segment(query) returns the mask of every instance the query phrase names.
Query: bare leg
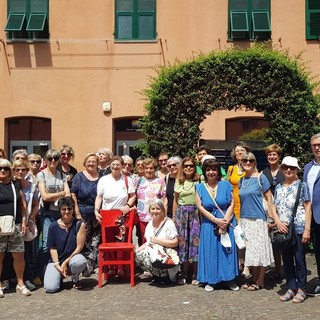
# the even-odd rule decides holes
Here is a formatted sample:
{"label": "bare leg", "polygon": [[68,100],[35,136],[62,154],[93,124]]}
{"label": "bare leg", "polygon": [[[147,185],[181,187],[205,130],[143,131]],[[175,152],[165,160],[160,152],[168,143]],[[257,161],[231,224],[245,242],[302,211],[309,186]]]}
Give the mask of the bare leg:
{"label": "bare leg", "polygon": [[258,276],[255,280],[256,283],[260,286],[264,286],[265,273],[266,273],[267,268],[265,267],[256,267],[258,272]]}
{"label": "bare leg", "polygon": [[15,253],[17,252],[12,252],[13,260],[13,266],[16,274],[17,280],[17,285],[21,287],[24,286],[23,277],[24,269],[25,267],[24,254],[23,252]]}

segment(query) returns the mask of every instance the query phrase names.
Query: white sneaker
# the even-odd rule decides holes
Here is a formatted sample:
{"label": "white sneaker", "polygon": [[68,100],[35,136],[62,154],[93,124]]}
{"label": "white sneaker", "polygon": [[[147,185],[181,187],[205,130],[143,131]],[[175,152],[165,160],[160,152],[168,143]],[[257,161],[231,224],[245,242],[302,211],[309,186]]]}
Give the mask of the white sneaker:
{"label": "white sneaker", "polygon": [[207,284],[204,289],[205,289],[206,292],[210,292],[214,291],[214,287],[208,284]]}
{"label": "white sneaker", "polygon": [[234,283],[236,282],[230,281],[229,280],[228,285],[230,289],[230,290],[234,291],[238,291],[240,290],[239,286],[236,285],[238,284]]}
{"label": "white sneaker", "polygon": [[9,280],[3,280],[2,283],[2,290],[9,290]]}
{"label": "white sneaker", "polygon": [[150,272],[146,271],[143,272],[143,277],[148,279],[153,277],[153,276]]}

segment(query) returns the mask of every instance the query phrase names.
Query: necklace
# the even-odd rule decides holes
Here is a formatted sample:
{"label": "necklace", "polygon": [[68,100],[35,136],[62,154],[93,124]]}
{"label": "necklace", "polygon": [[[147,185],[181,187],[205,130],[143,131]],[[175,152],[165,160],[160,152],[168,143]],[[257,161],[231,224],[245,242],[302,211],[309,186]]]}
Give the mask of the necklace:
{"label": "necklace", "polygon": [[245,186],[244,184],[245,178],[244,180],[245,177],[242,178],[242,181],[241,186],[244,190],[245,189],[248,187],[253,176],[252,174],[249,179],[247,184]]}
{"label": "necklace", "polygon": [[74,218],[72,218],[72,220],[68,223],[67,224],[65,223],[60,219],[59,218],[58,223],[62,228],[67,229],[72,225]]}

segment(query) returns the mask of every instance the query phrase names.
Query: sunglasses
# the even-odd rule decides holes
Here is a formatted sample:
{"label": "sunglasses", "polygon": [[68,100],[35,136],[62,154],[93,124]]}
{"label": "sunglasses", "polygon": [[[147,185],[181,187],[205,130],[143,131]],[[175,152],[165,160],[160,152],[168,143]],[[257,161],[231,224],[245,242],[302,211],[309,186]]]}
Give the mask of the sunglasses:
{"label": "sunglasses", "polygon": [[244,159],[243,158],[242,163],[246,163],[249,162],[251,164],[255,163],[255,160],[251,159]]}
{"label": "sunglasses", "polygon": [[292,171],[296,170],[297,168],[293,166],[281,165],[283,166],[281,166],[283,170],[287,170],[290,169]]}
{"label": "sunglasses", "polygon": [[193,168],[196,167],[192,164],[184,164],[183,167],[186,168]]}
{"label": "sunglasses", "polygon": [[10,168],[8,167],[1,167],[0,170],[1,171],[9,172],[10,170]]}
{"label": "sunglasses", "polygon": [[28,170],[25,168],[16,168],[15,171],[18,172],[24,172]]}
{"label": "sunglasses", "polygon": [[41,160],[30,160],[29,162],[32,164],[41,164]]}
{"label": "sunglasses", "polygon": [[50,162],[52,162],[54,159],[54,161],[58,161],[59,159],[60,158],[56,156],[54,157],[49,157],[46,159]]}
{"label": "sunglasses", "polygon": [[166,165],[170,168],[173,167],[177,167],[178,164],[174,163],[172,164],[170,164]]}
{"label": "sunglasses", "polygon": [[69,152],[68,153],[64,152],[60,154],[62,155],[60,156],[68,156],[69,157],[73,155]]}

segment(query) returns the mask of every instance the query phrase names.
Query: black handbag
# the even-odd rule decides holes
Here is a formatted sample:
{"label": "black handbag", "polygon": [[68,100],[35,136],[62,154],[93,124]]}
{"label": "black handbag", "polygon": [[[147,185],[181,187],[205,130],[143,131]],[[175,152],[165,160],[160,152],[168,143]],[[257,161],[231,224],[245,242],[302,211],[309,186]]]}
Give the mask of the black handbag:
{"label": "black handbag", "polygon": [[288,233],[282,233],[277,229],[272,230],[269,235],[270,235],[271,241],[275,246],[281,249],[289,248],[293,247],[296,243],[297,241],[297,237],[295,232],[294,219],[296,215],[298,205],[300,197],[301,191],[302,183],[300,182],[298,187],[295,204],[293,211],[292,217],[292,221],[289,223],[288,228]]}

